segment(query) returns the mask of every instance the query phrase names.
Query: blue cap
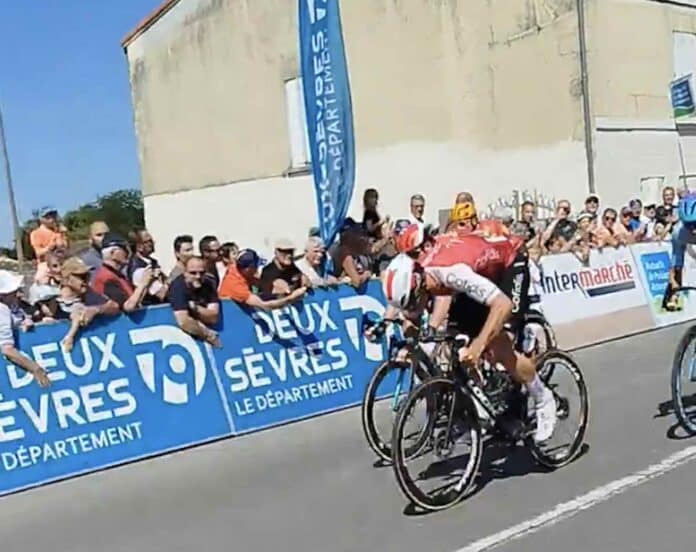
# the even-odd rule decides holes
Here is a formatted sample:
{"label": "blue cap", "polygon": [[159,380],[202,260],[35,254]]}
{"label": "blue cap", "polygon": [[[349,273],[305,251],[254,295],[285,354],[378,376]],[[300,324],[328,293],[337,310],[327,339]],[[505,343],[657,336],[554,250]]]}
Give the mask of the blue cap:
{"label": "blue cap", "polygon": [[261,264],[261,260],[258,255],[254,250],[250,249],[243,249],[238,255],[236,260],[236,264],[238,268],[243,269],[252,267],[257,269]]}

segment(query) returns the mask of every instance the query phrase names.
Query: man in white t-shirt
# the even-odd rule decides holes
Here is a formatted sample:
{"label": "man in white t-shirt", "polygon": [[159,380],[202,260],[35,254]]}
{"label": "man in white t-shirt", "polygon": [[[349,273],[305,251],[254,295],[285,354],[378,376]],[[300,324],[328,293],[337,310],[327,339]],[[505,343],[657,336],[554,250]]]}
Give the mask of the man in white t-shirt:
{"label": "man in white t-shirt", "polygon": [[321,287],[329,285],[334,285],[339,282],[337,278],[330,274],[323,277],[320,274],[325,258],[326,249],[323,240],[319,237],[310,237],[307,242],[305,248],[305,255],[300,259],[295,262],[295,265],[307,279],[312,287]]}
{"label": "man in white t-shirt", "polygon": [[0,270],[0,352],[8,361],[32,374],[41,387],[47,387],[50,383],[46,371],[33,360],[23,355],[16,347],[14,336],[14,330],[18,329],[27,330],[33,326],[33,322],[21,309],[19,305],[18,292],[23,284],[23,276],[9,271]]}
{"label": "man in white t-shirt", "polygon": [[419,194],[414,194],[410,199],[410,211],[409,220],[413,223],[418,225],[422,228],[425,227],[424,214],[425,204],[425,200],[423,195]]}

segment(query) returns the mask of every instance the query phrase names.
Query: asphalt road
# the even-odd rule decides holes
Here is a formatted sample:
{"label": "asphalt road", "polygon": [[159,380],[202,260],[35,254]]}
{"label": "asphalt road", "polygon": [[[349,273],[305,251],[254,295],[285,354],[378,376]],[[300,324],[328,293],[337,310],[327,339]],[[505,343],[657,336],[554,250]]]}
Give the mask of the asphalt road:
{"label": "asphalt road", "polygon": [[[587,452],[573,464],[553,473],[541,473],[522,451],[493,466],[484,456],[482,489],[465,503],[445,512],[414,516],[397,487],[390,467],[373,467],[375,459],[363,439],[357,409],[161,457],[21,493],[0,500],[0,546],[7,551],[131,552],[227,550],[242,551],[338,551],[453,552],[471,549],[472,544],[544,514],[595,489],[610,489],[609,484],[662,461],[679,451],[696,447],[696,439],[680,439],[673,414],[661,414],[660,404],[670,400],[669,375],[672,355],[684,327],[679,326],[576,352],[590,388],[591,412]],[[571,517],[543,526],[495,549],[510,552],[554,550],[569,552],[592,550],[641,551],[693,549],[693,489],[696,449],[681,465],[653,473],[651,480],[623,488],[618,494],[589,505]]]}

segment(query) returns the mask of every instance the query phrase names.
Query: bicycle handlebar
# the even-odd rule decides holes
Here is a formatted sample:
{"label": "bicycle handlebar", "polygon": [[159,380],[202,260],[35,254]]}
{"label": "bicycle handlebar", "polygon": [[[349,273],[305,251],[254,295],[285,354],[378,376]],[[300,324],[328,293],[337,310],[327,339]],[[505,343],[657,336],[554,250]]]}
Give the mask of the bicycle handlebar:
{"label": "bicycle handlebar", "polygon": [[694,286],[681,286],[671,291],[674,293],[677,293],[683,291],[696,291],[696,287]]}

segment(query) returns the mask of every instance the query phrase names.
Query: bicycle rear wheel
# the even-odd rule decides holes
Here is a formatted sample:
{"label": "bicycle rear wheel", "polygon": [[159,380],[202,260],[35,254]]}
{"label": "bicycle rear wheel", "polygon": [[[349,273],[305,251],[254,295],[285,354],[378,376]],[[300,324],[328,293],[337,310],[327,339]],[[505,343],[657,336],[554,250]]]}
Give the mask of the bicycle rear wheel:
{"label": "bicycle rear wheel", "polygon": [[672,401],[676,416],[680,424],[689,435],[696,435],[696,387],[687,385],[696,382],[696,326],[692,326],[683,335],[678,345],[673,362],[671,382]]}
{"label": "bicycle rear wheel", "polygon": [[[428,373],[416,360],[415,365],[415,372],[412,377],[413,366],[405,367],[390,361],[386,361],[375,370],[366,387],[361,407],[361,415],[363,431],[369,446],[378,456],[382,461],[391,462],[392,458],[391,439],[394,422],[398,412],[408,395],[417,384],[427,379]],[[425,432],[421,439],[428,438]]]}
{"label": "bicycle rear wheel", "polygon": [[[481,428],[471,398],[464,394],[454,380],[444,377],[433,377],[415,388],[405,402],[397,417],[392,441],[393,467],[399,487],[405,496],[418,506],[429,511],[443,510],[452,506],[465,496],[477,476],[482,454]],[[428,440],[414,453],[409,438],[408,422],[422,401],[428,425]],[[453,451],[460,444],[465,451],[462,455]]]}
{"label": "bicycle rear wheel", "polygon": [[[527,441],[532,454],[538,463],[548,468],[555,469],[568,464],[576,457],[584,440],[589,418],[589,402],[587,390],[583,375],[578,366],[569,354],[559,350],[550,350],[541,355],[537,361],[537,371],[541,379],[554,395],[557,409],[557,421],[552,438],[542,443],[536,443],[531,436]],[[533,422],[530,427],[535,427]]]}

